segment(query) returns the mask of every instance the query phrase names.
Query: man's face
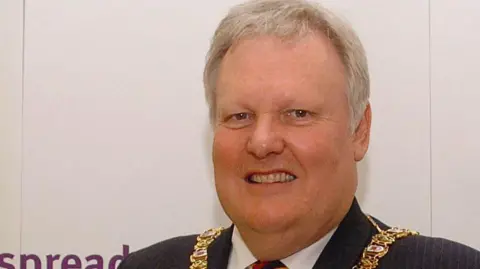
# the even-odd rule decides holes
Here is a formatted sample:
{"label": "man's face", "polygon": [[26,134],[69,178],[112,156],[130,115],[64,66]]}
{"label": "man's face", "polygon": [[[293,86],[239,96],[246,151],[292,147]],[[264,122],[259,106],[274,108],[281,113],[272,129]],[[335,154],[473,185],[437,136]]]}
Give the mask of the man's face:
{"label": "man's face", "polygon": [[227,53],[221,64],[217,81],[216,110],[216,120],[214,132],[213,157],[216,187],[220,201],[227,214],[238,227],[264,233],[279,232],[292,227],[306,227],[333,220],[339,209],[351,204],[357,185],[355,164],[365,153],[369,139],[360,139],[349,131],[349,109],[346,94],[346,80],[344,68],[335,50],[325,37],[320,35],[311,35],[289,44],[273,37],[259,37],[241,41]]}

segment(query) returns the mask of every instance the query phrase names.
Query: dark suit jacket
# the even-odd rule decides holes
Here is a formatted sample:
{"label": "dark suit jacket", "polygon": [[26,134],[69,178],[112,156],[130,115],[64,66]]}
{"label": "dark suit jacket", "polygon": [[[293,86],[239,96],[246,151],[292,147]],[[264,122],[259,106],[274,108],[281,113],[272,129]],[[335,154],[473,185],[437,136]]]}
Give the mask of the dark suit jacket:
{"label": "dark suit jacket", "polygon": [[[399,240],[392,245],[389,252],[380,261],[378,269],[480,269],[480,252],[464,245],[444,239],[421,236],[411,236]],[[351,269],[359,260],[364,248],[368,245],[373,235],[377,232],[362,212],[355,199],[351,208],[314,265],[313,269]],[[189,235],[170,239],[145,248],[131,254],[120,264],[119,269],[188,269],[190,264],[190,257],[198,235]],[[223,232],[208,248],[208,269],[226,269],[231,249],[231,238],[233,230],[233,226]],[[383,229],[388,228],[385,224],[378,222]]]}

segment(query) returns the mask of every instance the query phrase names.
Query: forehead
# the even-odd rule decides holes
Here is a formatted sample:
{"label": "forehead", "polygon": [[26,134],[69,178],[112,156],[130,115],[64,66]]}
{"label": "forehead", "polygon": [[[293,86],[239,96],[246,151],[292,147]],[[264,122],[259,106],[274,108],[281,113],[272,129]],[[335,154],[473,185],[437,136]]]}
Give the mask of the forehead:
{"label": "forehead", "polygon": [[296,40],[286,41],[270,36],[264,36],[241,40],[234,45],[225,56],[220,66],[217,82],[217,99],[230,98],[253,95],[257,97],[261,94],[270,95],[269,98],[276,94],[280,98],[296,96],[301,96],[303,91],[310,91],[314,89],[322,91],[337,90],[344,90],[345,86],[344,68],[340,58],[335,49],[325,36],[318,34],[311,34]]}

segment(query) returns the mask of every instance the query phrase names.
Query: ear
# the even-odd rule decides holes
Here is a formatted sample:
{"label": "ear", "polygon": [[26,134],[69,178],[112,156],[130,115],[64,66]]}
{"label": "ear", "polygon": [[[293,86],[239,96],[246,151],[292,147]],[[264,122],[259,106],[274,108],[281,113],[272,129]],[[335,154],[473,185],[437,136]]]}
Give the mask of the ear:
{"label": "ear", "polygon": [[357,162],[362,160],[366,154],[368,149],[370,140],[371,122],[371,118],[372,116],[370,103],[368,103],[363,116],[356,129],[354,135],[353,145],[354,147],[354,157]]}

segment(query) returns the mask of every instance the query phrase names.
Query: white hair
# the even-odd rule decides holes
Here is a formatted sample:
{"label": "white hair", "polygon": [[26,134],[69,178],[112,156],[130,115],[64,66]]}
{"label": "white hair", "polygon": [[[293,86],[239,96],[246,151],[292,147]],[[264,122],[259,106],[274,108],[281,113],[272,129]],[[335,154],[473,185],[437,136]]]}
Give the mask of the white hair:
{"label": "white hair", "polygon": [[358,37],[350,25],[328,10],[320,5],[303,0],[252,0],[231,8],[228,14],[220,23],[214,34],[210,48],[207,55],[207,60],[204,71],[204,79],[205,95],[210,111],[210,120],[214,121],[216,110],[215,89],[218,72],[222,60],[231,46],[242,38],[265,35],[272,35],[287,40],[303,36],[311,32],[324,34],[334,46],[341,59],[346,71],[347,89],[346,93],[350,109],[350,126],[352,131],[356,128],[363,116],[370,94],[370,84],[368,67],[364,49]]}

